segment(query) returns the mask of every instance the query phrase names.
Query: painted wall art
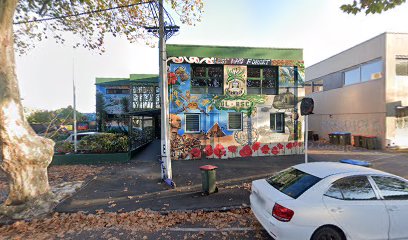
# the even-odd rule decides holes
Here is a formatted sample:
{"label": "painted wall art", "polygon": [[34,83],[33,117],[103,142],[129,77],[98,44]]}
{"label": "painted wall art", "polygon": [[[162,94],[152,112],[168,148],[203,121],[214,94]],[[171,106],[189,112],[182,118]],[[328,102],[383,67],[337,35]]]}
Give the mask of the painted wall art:
{"label": "painted wall art", "polygon": [[[289,84],[285,84],[280,88],[277,95],[251,95],[247,93],[247,65],[223,65],[223,94],[208,93],[205,86],[198,86],[205,90],[200,93],[193,93],[195,88],[200,84],[195,78],[193,63],[205,66],[213,64],[216,59],[212,58],[203,59],[190,57],[179,57],[173,59],[168,68],[168,73],[170,117],[171,153],[172,160],[180,160],[210,158],[224,159],[238,157],[286,155],[303,153],[302,130],[301,118],[296,123],[296,103],[299,98],[296,88]],[[285,128],[278,133],[271,125],[272,118]],[[275,117],[270,114],[278,114],[281,118]],[[210,77],[207,81],[212,81]],[[295,135],[299,136],[296,140]]]}

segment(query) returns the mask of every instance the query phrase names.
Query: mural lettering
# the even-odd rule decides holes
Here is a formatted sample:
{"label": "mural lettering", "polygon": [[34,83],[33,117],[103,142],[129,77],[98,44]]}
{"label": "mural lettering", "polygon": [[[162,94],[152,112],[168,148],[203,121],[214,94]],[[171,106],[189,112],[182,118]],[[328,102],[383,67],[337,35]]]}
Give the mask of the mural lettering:
{"label": "mural lettering", "polygon": [[246,61],[246,65],[269,65],[271,64],[271,60],[257,59],[247,59]]}

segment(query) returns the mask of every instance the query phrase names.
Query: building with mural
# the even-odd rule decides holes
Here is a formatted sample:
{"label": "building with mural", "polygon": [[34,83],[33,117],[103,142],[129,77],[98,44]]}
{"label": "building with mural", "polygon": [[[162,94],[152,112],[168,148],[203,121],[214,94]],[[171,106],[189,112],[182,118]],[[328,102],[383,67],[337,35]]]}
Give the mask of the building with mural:
{"label": "building with mural", "polygon": [[[160,108],[160,104],[158,84],[158,74],[132,74],[127,78],[96,78],[96,119],[99,130],[103,131],[112,128],[123,128],[128,129],[132,115],[135,119],[134,127],[138,127],[139,124],[137,120],[145,118],[143,117],[135,117],[140,115],[141,112],[153,111],[156,117],[160,112],[156,110]],[[146,116],[146,121],[151,120],[149,125],[152,126],[153,124],[152,114],[147,114],[151,116]]]}
{"label": "building with mural", "polygon": [[306,95],[314,99],[315,103],[314,114],[310,116],[310,124],[309,129],[317,133],[322,137],[327,138],[328,133],[340,131],[349,132],[354,135],[369,135],[376,136],[379,141],[379,147],[408,147],[408,33],[384,33],[311,66],[306,69]]}
{"label": "building with mural", "polygon": [[167,53],[171,142],[171,160],[199,159],[204,157],[224,159],[238,157],[283,155],[303,153],[302,128],[302,120],[298,113],[299,102],[304,95],[304,72],[303,49],[257,48],[209,46],[177,45],[167,45]]}

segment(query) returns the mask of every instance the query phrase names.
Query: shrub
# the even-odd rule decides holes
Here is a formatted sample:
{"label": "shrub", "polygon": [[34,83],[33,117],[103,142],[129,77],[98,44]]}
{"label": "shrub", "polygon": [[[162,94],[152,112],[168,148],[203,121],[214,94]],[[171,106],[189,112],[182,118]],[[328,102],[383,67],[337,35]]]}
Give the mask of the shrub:
{"label": "shrub", "polygon": [[64,141],[59,141],[55,143],[54,149],[55,153],[67,153],[72,152],[74,151],[74,147],[72,142]]}
{"label": "shrub", "polygon": [[105,153],[128,152],[128,137],[122,134],[104,133],[101,134],[90,135],[83,138],[79,141],[78,148],[79,150],[84,152],[101,153]]}

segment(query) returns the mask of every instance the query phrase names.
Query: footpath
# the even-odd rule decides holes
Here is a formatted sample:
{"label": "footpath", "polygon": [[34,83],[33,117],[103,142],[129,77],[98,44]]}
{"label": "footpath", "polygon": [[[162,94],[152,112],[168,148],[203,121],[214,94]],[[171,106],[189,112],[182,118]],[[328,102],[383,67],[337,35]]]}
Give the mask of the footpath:
{"label": "footpath", "polygon": [[[256,179],[264,178],[290,166],[304,162],[304,155],[240,158],[223,160],[217,159],[209,159],[172,162],[173,179],[177,186],[175,189],[171,189],[160,180],[160,165],[157,158],[160,150],[155,144],[149,146],[129,163],[110,166],[79,190],[75,195],[58,205],[56,209],[57,212],[76,212],[81,211],[91,213],[100,210],[107,212],[125,212],[137,210],[142,208],[160,212],[201,210],[208,211],[219,211],[237,208],[244,208],[249,206],[250,183]],[[408,178],[408,154],[396,152],[370,151],[363,149],[350,147],[346,148],[322,144],[311,144],[309,154],[309,161],[338,161],[342,159],[356,159],[370,162],[374,168],[389,172]],[[201,173],[198,167],[208,164],[217,166],[217,184],[219,192],[208,195],[203,194],[201,188]]]}

